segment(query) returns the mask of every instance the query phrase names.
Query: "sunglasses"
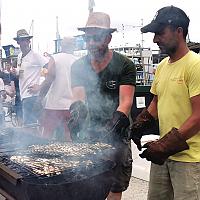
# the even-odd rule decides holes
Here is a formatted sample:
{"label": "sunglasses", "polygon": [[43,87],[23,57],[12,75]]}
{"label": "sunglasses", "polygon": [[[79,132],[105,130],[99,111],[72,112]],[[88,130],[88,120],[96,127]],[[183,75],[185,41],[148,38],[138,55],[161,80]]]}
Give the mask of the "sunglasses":
{"label": "sunglasses", "polygon": [[25,38],[21,38],[17,40],[17,44],[19,44],[20,42],[27,41],[31,41],[29,39]]}
{"label": "sunglasses", "polygon": [[93,40],[95,42],[101,42],[104,38],[105,40],[106,35],[84,35],[83,38],[85,42],[90,42],[88,41]]}

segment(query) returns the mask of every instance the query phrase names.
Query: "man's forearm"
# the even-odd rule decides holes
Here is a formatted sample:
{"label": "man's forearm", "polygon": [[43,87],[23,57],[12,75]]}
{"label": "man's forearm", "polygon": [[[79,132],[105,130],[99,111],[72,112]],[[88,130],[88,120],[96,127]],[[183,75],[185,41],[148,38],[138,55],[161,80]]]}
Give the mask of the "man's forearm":
{"label": "man's forearm", "polygon": [[179,131],[183,136],[185,140],[186,138],[186,140],[192,137],[197,134],[200,130],[200,119],[194,116],[192,116],[188,118],[179,129]]}
{"label": "man's forearm", "polygon": [[147,109],[150,114],[155,118],[153,119],[157,119],[158,118],[157,107],[157,96],[154,96],[153,99],[150,104],[148,108]]}
{"label": "man's forearm", "polygon": [[120,86],[119,101],[119,107],[118,105],[117,111],[123,112],[126,116],[128,116],[131,110],[132,104],[133,104],[133,100],[135,89],[136,88],[132,85],[122,85]]}
{"label": "man's forearm", "polygon": [[48,70],[47,76],[46,78],[43,82],[40,87],[39,97],[42,98],[44,98],[46,95],[51,85],[54,80],[56,75],[55,76],[56,72],[55,67],[55,62],[52,56],[50,60],[49,59],[48,68],[47,66]]}
{"label": "man's forearm", "polygon": [[40,89],[39,96],[40,98],[44,98],[46,95],[52,83],[52,80],[44,80],[44,82],[40,85]]}
{"label": "man's forearm", "polygon": [[117,111],[119,111],[123,113],[127,116],[128,116],[131,110],[131,105],[123,105],[125,104],[121,105],[117,108]]}

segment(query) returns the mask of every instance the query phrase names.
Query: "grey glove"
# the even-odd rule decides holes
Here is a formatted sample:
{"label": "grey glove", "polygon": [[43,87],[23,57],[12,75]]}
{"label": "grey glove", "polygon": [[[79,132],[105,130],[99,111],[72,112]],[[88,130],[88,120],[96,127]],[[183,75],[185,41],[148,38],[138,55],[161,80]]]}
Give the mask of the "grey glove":
{"label": "grey glove", "polygon": [[88,111],[86,105],[81,101],[77,101],[73,103],[72,103],[69,109],[70,113],[70,117],[68,121],[68,127],[70,131],[71,135],[73,141],[77,141],[78,137],[77,134],[82,128],[87,117]]}

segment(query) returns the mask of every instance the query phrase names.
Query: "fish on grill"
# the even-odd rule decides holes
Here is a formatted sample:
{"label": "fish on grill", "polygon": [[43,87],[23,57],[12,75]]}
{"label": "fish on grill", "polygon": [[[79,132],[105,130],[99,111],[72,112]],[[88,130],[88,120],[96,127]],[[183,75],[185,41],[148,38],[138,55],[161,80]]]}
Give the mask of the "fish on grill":
{"label": "fish on grill", "polygon": [[85,156],[91,154],[95,154],[104,150],[109,149],[113,149],[113,148],[110,144],[102,143],[98,142],[98,143],[91,144],[85,143],[53,143],[45,145],[33,145],[28,148],[28,152],[29,151],[32,153],[40,153],[44,154],[45,153],[53,155],[59,155],[63,154],[67,156]]}
{"label": "fish on grill", "polygon": [[11,156],[10,160],[21,165],[28,167],[37,175],[45,175],[47,176],[58,175],[62,173],[62,171],[66,170],[70,168],[76,168],[82,165],[88,166],[94,163],[90,160],[81,161],[75,160],[70,160],[70,161],[60,158],[49,158],[51,159],[43,158],[39,158],[26,155],[18,155],[14,156]]}
{"label": "fish on grill", "polygon": [[25,167],[35,174],[39,176],[51,176],[58,175],[65,171],[69,169],[77,169],[83,167],[87,169],[96,163],[89,157],[92,156],[99,155],[102,151],[114,149],[110,144],[100,143],[91,144],[85,143],[51,143],[46,145],[33,145],[29,146],[27,150],[17,152],[9,158],[13,162]]}

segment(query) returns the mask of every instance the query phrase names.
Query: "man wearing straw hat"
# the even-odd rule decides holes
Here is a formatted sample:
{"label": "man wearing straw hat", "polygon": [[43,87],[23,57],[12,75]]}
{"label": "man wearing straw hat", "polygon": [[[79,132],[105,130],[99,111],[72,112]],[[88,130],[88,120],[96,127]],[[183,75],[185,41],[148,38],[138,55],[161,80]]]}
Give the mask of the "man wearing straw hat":
{"label": "man wearing straw hat", "polygon": [[[89,128],[93,130],[92,134],[95,134],[94,131],[99,129],[103,126],[105,131],[99,136],[99,134],[93,137],[100,137],[106,141],[106,138],[112,139],[112,142],[118,150],[117,166],[114,170],[114,180],[107,199],[110,200],[121,200],[122,192],[127,189],[131,175],[132,167],[132,161],[130,143],[127,138],[125,129],[129,126],[129,113],[132,105],[135,88],[136,76],[136,69],[131,60],[120,54],[109,49],[108,46],[112,38],[112,33],[117,30],[114,28],[110,28],[110,18],[108,14],[100,12],[91,12],[85,27],[77,29],[85,32],[84,38],[88,52],[88,54],[76,61],[72,66],[72,86],[74,97],[77,101],[71,105],[71,112],[73,118],[73,113],[80,109],[81,111],[78,119],[69,121],[69,126],[78,132],[78,128],[81,129],[87,115],[87,109],[90,123]],[[84,110],[85,104],[84,105],[85,99],[88,106]]]}
{"label": "man wearing straw hat", "polygon": [[38,92],[38,91],[35,86],[39,85],[41,68],[47,63],[47,60],[42,56],[36,53],[31,50],[30,41],[30,39],[34,36],[30,36],[25,29],[21,29],[17,31],[17,35],[14,39],[20,47],[21,51],[21,52],[18,56],[17,64],[17,68],[15,72],[19,77],[19,82],[20,94],[22,102],[23,114],[23,124],[26,125],[37,123],[39,115],[38,114],[35,109],[34,111],[34,105],[37,98]]}

